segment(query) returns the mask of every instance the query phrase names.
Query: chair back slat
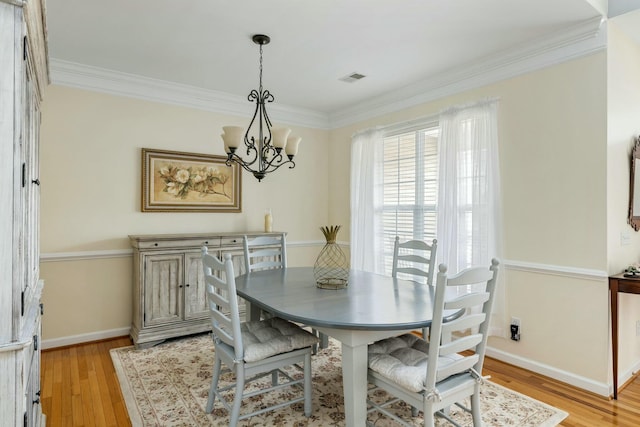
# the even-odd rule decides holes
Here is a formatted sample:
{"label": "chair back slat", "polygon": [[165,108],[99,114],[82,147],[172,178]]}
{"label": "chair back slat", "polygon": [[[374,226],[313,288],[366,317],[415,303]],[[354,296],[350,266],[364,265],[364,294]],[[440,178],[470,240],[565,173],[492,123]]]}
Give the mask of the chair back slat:
{"label": "chair back slat", "polygon": [[475,346],[481,342],[482,338],[482,334],[472,334],[451,341],[445,344],[441,344],[439,356],[446,356],[450,354],[459,353],[471,349],[475,348]]}
{"label": "chair back slat", "polygon": [[[438,363],[428,363],[425,388],[429,390],[436,388],[436,383],[450,376],[472,368],[481,374],[486,347],[489,319],[494,299],[498,268],[498,261],[493,259],[490,268],[483,267],[471,268],[464,270],[454,276],[447,276],[447,267],[441,263],[437,277],[434,301],[433,321],[431,325],[431,344],[429,348],[429,360],[436,360]],[[484,289],[446,301],[447,288],[455,286],[469,286],[472,285],[483,285]],[[453,308],[463,310],[462,316],[445,324],[443,318],[444,310]],[[474,350],[473,354],[466,356],[456,356],[454,361],[449,363],[440,363],[439,357],[461,352],[466,350]],[[452,337],[452,341],[442,342],[443,335]],[[482,306],[480,312],[476,312],[472,309],[478,305]],[[463,332],[461,337],[451,333],[457,331]]]}
{"label": "chair back slat", "polygon": [[216,257],[208,253],[208,249],[205,245],[202,249],[203,272],[206,284],[208,306],[212,323],[214,338],[222,341],[234,348],[236,360],[242,360],[244,353],[240,328],[240,321],[238,303],[236,296],[235,277],[231,255],[226,253],[224,263]]}
{"label": "chair back slat", "polygon": [[247,272],[277,268],[286,268],[287,264],[286,247],[286,235],[284,233],[274,236],[261,236],[251,239],[245,235],[243,238],[243,243],[245,259],[245,268]]}
{"label": "chair back slat", "polygon": [[439,366],[439,369],[437,371],[435,379],[436,383],[458,373],[466,371],[474,367],[478,362],[479,356],[476,354],[456,360],[449,364],[443,366]]}
{"label": "chair back slat", "polygon": [[[435,263],[437,246],[437,240],[434,239],[430,244],[420,240],[412,240],[401,242],[397,235],[394,244],[394,251],[392,267],[392,277],[397,278],[399,274],[404,278],[432,285],[435,267]],[[422,280],[415,280],[416,278]]]}
{"label": "chair back slat", "polygon": [[471,268],[463,270],[457,274],[447,277],[447,286],[467,286],[477,284],[483,284],[491,280],[493,276],[492,271],[488,269],[479,267],[477,268]]}
{"label": "chair back slat", "polygon": [[485,321],[486,317],[485,313],[474,313],[472,314],[466,314],[459,318],[443,324],[442,329],[443,334],[450,334],[457,331],[463,331],[467,329],[471,329],[475,331],[474,329],[478,327]]}
{"label": "chair back slat", "polygon": [[213,302],[210,298],[209,302],[210,306],[210,315],[212,323],[212,332],[216,338],[232,347],[235,345],[234,337],[229,331],[233,331],[233,325],[230,318],[222,312],[211,307],[211,305]]}
{"label": "chair back slat", "polygon": [[414,263],[418,263],[427,264],[429,263],[429,259],[423,256],[413,254],[401,255],[399,254],[397,258],[399,260],[397,261],[402,261]]}
{"label": "chair back slat", "polygon": [[474,293],[463,295],[459,297],[446,302],[445,303],[445,310],[451,310],[468,308],[482,305],[484,303],[490,298],[490,294],[487,292],[474,292]]}

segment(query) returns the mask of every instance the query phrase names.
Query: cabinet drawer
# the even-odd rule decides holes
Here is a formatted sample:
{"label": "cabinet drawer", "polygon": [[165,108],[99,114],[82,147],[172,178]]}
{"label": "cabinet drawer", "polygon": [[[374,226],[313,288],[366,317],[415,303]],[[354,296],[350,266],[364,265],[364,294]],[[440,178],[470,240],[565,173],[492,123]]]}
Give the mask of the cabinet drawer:
{"label": "cabinet drawer", "polygon": [[229,237],[225,237],[221,238],[220,245],[221,247],[225,248],[232,247],[236,247],[241,248],[243,244],[243,238],[242,234],[237,236]]}
{"label": "cabinet drawer", "polygon": [[139,249],[170,249],[194,247],[200,247],[204,245],[211,247],[220,247],[220,237],[212,236],[211,238],[207,237],[187,239],[177,241],[175,240],[157,240],[139,241],[137,245]]}

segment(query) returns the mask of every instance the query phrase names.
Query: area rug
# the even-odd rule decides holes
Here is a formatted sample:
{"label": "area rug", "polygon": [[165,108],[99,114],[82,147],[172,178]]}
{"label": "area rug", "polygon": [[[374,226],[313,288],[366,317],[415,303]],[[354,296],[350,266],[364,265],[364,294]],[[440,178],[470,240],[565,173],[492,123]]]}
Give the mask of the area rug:
{"label": "area rug", "polygon": [[[212,372],[214,347],[209,333],[169,341],[148,349],[137,350],[133,347],[111,349],[111,355],[131,421],[133,426],[228,426],[229,418],[227,412],[218,401],[212,414],[205,414],[205,410]],[[241,426],[345,426],[342,390],[340,343],[330,339],[330,346],[312,357],[313,389],[313,415],[309,418],[304,417],[302,403],[282,408],[241,421]],[[486,427],[494,426],[547,427],[556,425],[566,417],[567,413],[486,380],[481,393],[483,423]],[[282,394],[292,395],[289,387],[264,396],[244,400],[241,414],[278,400]],[[422,423],[421,415],[412,419],[410,409],[402,404],[397,404],[396,411],[411,424],[418,426]],[[394,426],[395,422],[378,413],[370,413],[368,420],[377,427]],[[463,426],[473,426],[470,415],[454,407],[451,412],[452,417]],[[387,397],[382,390],[374,390],[369,397],[377,400],[383,400]],[[221,376],[221,381],[229,382],[234,378],[230,372]],[[439,420],[438,426],[449,425],[445,420]],[[250,387],[261,387],[259,381]],[[301,375],[295,371],[291,371],[292,375]]]}

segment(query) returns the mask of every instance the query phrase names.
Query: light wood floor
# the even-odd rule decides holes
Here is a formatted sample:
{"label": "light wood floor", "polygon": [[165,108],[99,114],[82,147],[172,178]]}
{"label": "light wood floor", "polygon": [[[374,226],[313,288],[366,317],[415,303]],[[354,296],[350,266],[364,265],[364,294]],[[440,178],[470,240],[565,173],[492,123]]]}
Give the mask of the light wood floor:
{"label": "light wood floor", "polygon": [[[47,425],[52,427],[71,426],[130,426],[130,423],[110,356],[109,349],[131,345],[131,340],[127,337],[43,351],[42,356],[42,367],[41,400],[43,410],[47,417]],[[486,358],[484,375],[491,375],[492,381],[564,410],[570,414],[560,426],[590,427],[616,426],[635,427],[640,426],[640,378],[636,378],[619,395],[617,401],[609,400],[543,376],[492,359]]]}

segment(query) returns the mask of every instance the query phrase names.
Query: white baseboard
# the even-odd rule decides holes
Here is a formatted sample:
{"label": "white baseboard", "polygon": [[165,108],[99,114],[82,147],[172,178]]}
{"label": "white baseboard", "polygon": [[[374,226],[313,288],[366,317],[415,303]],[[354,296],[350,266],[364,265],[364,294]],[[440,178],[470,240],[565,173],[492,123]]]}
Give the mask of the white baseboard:
{"label": "white baseboard", "polygon": [[130,327],[121,328],[83,334],[57,338],[45,340],[42,341],[42,348],[43,350],[60,347],[79,344],[89,342],[124,336],[128,336],[130,332]]}
{"label": "white baseboard", "polygon": [[609,397],[612,393],[612,387],[608,384],[600,382],[558,369],[552,366],[548,365],[487,346],[486,352],[486,356],[505,362],[518,367],[522,368],[550,377],[568,384],[594,393],[604,397]]}

